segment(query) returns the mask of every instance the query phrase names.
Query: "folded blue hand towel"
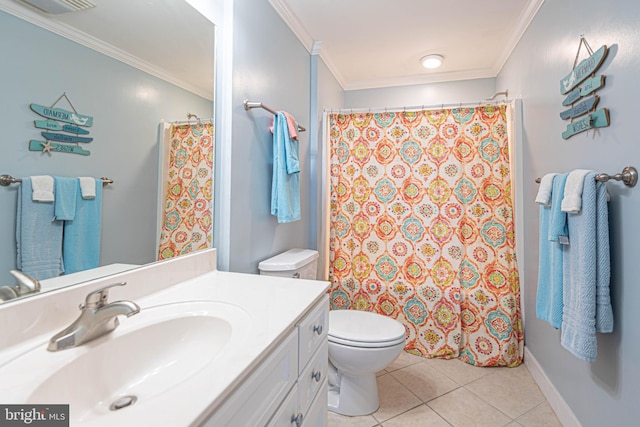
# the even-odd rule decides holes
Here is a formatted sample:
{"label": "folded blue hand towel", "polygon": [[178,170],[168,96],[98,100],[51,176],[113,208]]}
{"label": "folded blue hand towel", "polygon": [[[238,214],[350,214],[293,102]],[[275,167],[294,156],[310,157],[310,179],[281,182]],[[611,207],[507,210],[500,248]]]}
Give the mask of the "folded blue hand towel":
{"label": "folded blue hand towel", "polygon": [[605,183],[595,181],[596,173],[589,173],[584,177],[582,196],[582,207],[580,213],[568,215],[568,225],[570,244],[565,247],[564,270],[564,290],[563,295],[564,303],[561,345],[579,359],[591,362],[596,361],[597,349],[596,331],[611,332],[613,328],[613,316],[610,303],[609,288],[610,268],[608,218]]}
{"label": "folded blue hand towel", "polygon": [[551,196],[551,206],[539,205],[539,256],[538,283],[536,299],[536,317],[549,323],[555,328],[560,328],[562,324],[563,302],[563,250],[558,235],[566,236],[566,214],[561,212],[561,202],[564,191],[564,186],[567,175],[554,175]]}
{"label": "folded blue hand towel", "polygon": [[561,207],[565,191],[565,187],[568,176],[568,174],[558,174],[553,179],[553,186],[551,208],[551,214],[549,226],[549,235],[548,237],[550,241],[558,241],[561,243],[566,243],[566,237],[568,236],[567,221],[567,213],[562,211]]}
{"label": "folded blue hand towel", "polygon": [[80,190],[80,182],[76,178],[76,208],[75,219],[68,221],[64,221],[63,257],[64,263],[65,273],[70,274],[76,272],[98,267],[100,255],[101,223],[102,195],[102,187],[101,180],[96,180],[96,194],[94,199],[84,199]]}
{"label": "folded blue hand towel", "polygon": [[17,268],[37,279],[42,280],[58,276],[63,273],[62,256],[62,242],[63,232],[62,221],[54,221],[54,202],[41,202],[32,200],[32,187],[30,178],[24,177],[18,193],[16,229]]}
{"label": "folded blue hand towel", "polygon": [[298,142],[291,139],[289,135],[288,127],[285,115],[279,112],[275,116],[274,120],[273,141],[273,165],[272,184],[271,207],[271,214],[276,216],[279,223],[283,223],[292,222],[300,219],[300,184],[298,152]]}
{"label": "folded blue hand towel", "polygon": [[76,194],[78,187],[77,178],[54,177],[54,191],[55,195],[54,212],[56,220],[73,220],[75,216],[76,206]]}

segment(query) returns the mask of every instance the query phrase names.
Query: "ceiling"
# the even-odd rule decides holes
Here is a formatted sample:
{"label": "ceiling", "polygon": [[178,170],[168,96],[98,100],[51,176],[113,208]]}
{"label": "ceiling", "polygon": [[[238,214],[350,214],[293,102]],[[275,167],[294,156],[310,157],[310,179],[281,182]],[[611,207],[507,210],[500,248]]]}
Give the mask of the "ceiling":
{"label": "ceiling", "polygon": [[18,0],[0,0],[0,9],[41,27],[119,60],[208,99],[213,99],[214,51],[214,25],[184,0],[90,0],[96,7],[71,13],[57,14],[44,13]]}
{"label": "ceiling", "polygon": [[[460,0],[452,1],[430,0],[268,0],[311,53],[318,53],[345,90],[359,89],[493,77],[497,75],[544,0]],[[445,57],[442,67],[436,70],[425,70],[418,60],[426,54],[439,54]]]}

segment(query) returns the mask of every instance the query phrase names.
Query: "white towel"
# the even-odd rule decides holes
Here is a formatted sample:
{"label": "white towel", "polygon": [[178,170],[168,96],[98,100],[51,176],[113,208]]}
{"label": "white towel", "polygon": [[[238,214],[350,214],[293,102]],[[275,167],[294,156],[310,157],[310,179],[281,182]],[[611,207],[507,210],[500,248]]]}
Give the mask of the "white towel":
{"label": "white towel", "polygon": [[589,173],[594,171],[582,169],[576,169],[569,173],[564,190],[564,195],[561,206],[561,210],[564,212],[576,214],[580,212],[582,204],[582,194],[584,178]]}
{"label": "white towel", "polygon": [[52,176],[31,176],[32,192],[32,201],[51,202],[55,200],[54,193],[54,180]]}
{"label": "white towel", "polygon": [[543,176],[540,183],[539,190],[537,194],[535,202],[543,205],[549,207],[551,204],[551,196],[552,192],[553,180],[554,176],[559,175],[556,173],[550,173]]}
{"label": "white towel", "polygon": [[96,197],[96,179],[92,177],[79,177],[81,193],[83,199],[92,199]]}

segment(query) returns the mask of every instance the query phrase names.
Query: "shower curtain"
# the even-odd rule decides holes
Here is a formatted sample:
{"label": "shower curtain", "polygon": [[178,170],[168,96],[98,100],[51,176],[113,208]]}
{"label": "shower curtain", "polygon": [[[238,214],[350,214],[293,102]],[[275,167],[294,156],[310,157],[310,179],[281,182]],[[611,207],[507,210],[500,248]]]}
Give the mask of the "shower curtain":
{"label": "shower curtain", "polygon": [[403,323],[407,334],[406,351],[426,357],[458,358],[477,366],[516,366],[522,361],[523,343],[518,272],[516,264],[513,208],[506,113],[506,106],[487,105],[474,108],[462,108],[373,113],[328,114],[330,200],[329,215],[329,271],[331,308],[366,310],[389,316]]}
{"label": "shower curtain", "polygon": [[196,124],[171,125],[168,131],[168,162],[165,166],[163,210],[158,252],[158,260],[166,259],[198,250],[212,247],[212,226],[213,222],[212,211],[212,180],[214,145],[213,128],[212,123],[200,123]]}

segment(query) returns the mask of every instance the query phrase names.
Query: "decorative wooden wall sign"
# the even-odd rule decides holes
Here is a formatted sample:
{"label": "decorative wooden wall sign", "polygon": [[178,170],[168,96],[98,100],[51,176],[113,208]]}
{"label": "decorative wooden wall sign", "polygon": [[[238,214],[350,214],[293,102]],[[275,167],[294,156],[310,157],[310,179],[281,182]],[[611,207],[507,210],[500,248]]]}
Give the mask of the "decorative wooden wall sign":
{"label": "decorative wooden wall sign", "polygon": [[[80,147],[77,143],[88,143],[94,140],[90,137],[83,137],[78,135],[88,135],[89,131],[84,128],[93,126],[93,117],[84,115],[78,113],[64,92],[50,107],[32,103],[29,107],[35,112],[48,120],[34,120],[34,126],[39,129],[47,129],[40,133],[47,141],[33,140],[29,141],[29,151],[38,151],[50,154],[54,152],[74,153],[84,155],[90,155],[90,152]],[[73,111],[70,111],[54,107],[62,98],[66,99]],[[61,143],[55,143],[50,141],[56,141]]]}
{"label": "decorative wooden wall sign", "polygon": [[52,130],[59,131],[63,131],[71,133],[80,134],[88,134],[90,132],[80,127],[68,124],[62,124],[56,121],[50,120],[35,120],[34,124],[36,128]]}
{"label": "decorative wooden wall sign", "polygon": [[[564,120],[571,119],[572,121],[561,136],[565,139],[593,128],[606,127],[610,124],[609,110],[604,108],[594,112],[600,98],[594,92],[605,86],[605,75],[594,76],[594,73],[600,68],[608,53],[608,49],[606,45],[601,46],[597,51],[593,51],[582,35],[571,73],[560,81],[560,93],[566,96],[561,105],[572,107],[561,112],[560,117]],[[590,56],[577,64],[578,59],[582,45],[586,48]],[[581,98],[594,94],[591,98],[581,100]],[[588,115],[575,121],[572,120],[586,114]]]}
{"label": "decorative wooden wall sign", "polygon": [[31,140],[29,144],[29,151],[39,151],[48,153],[55,152],[59,152],[79,154],[87,156],[90,155],[90,151],[84,149],[77,145],[73,145],[53,143],[49,141],[46,142],[37,140]]}
{"label": "decorative wooden wall sign", "polygon": [[[565,78],[561,80],[561,93],[566,94],[583,81],[600,67],[608,52],[607,46],[603,44],[596,52],[592,53],[590,57],[580,62]],[[581,42],[582,44],[585,38],[581,38]]]}

